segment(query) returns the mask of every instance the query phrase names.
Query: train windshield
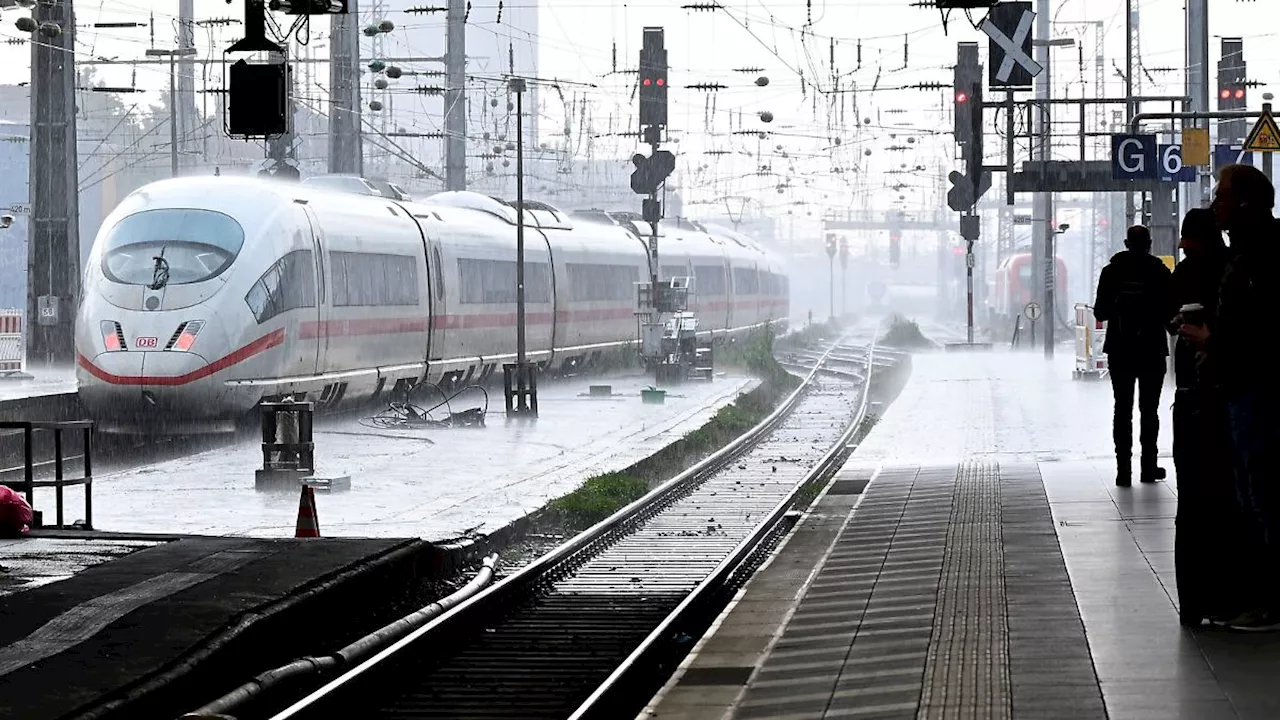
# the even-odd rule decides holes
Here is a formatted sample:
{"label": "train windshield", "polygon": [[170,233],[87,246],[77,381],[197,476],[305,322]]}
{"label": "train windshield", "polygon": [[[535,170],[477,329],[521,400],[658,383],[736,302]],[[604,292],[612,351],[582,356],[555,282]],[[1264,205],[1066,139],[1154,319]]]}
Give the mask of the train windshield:
{"label": "train windshield", "polygon": [[226,270],[236,258],[244,242],[244,232],[239,223],[227,215],[209,210],[189,209],[160,209],[141,212],[128,216],[115,225],[106,238],[103,257],[103,270],[107,278],[114,282],[132,285],[144,285],[157,289],[165,285],[198,283],[216,277]]}

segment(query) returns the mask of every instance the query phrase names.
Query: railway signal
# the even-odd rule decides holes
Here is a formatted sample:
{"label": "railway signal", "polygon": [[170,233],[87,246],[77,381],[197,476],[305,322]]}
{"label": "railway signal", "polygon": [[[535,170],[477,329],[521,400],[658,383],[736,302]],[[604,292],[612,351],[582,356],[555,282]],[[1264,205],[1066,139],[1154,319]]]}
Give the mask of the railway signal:
{"label": "railway signal", "polygon": [[[1248,105],[1248,96],[1247,65],[1243,58],[1243,42],[1241,38],[1223,38],[1221,42],[1222,57],[1218,65],[1218,111],[1233,111],[1246,110]],[[1245,119],[1230,119],[1219,121],[1219,143],[1227,145],[1242,145],[1246,139],[1247,127]]]}
{"label": "railway signal", "polygon": [[954,186],[948,194],[948,205],[953,210],[962,211],[972,208],[991,185],[991,175],[982,169],[983,149],[983,90],[982,67],[978,60],[978,45],[974,43],[959,43],[954,85],[955,108],[954,113],[955,123],[954,128],[955,140],[961,149],[964,167],[964,173],[952,172],[949,177]]}
{"label": "railway signal", "polygon": [[663,150],[655,150],[650,158],[640,154],[633,155],[632,161],[636,168],[632,173],[630,181],[631,187],[635,193],[643,195],[655,195],[658,189],[674,171],[676,161],[673,153]]}
{"label": "railway signal", "polygon": [[668,71],[666,51],[664,47],[664,29],[655,27],[644,27],[643,43],[640,55],[639,80],[639,122],[641,126],[666,126],[668,118],[667,109]]}

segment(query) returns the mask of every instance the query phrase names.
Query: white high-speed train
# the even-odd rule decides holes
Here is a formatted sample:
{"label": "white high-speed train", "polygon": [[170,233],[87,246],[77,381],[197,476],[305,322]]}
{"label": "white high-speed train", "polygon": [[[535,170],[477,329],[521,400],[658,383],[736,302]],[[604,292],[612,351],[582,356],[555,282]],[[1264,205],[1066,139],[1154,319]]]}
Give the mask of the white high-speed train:
{"label": "white high-speed train", "polygon": [[[303,392],[322,409],[402,392],[420,382],[454,385],[483,381],[516,355],[516,210],[508,203],[471,192],[449,192],[411,203],[256,179],[195,176],[157,182],[133,192],[104,221],[88,260],[76,326],[77,371],[82,405],[103,431],[170,434],[228,431],[262,400]],[[548,370],[576,367],[636,341],[635,284],[649,275],[642,223],[616,220],[606,213],[570,215],[542,204],[526,203],[526,319],[528,358]],[[700,328],[725,336],[787,321],[789,283],[779,260],[750,240],[729,230],[673,221],[659,225],[662,277],[692,276]]]}

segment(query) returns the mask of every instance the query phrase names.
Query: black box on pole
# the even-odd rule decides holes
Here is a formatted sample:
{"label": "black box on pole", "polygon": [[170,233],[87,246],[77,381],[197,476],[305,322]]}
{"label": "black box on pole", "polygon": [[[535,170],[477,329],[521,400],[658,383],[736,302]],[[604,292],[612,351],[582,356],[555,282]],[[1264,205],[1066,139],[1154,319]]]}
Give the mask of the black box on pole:
{"label": "black box on pole", "polygon": [[230,71],[228,118],[229,131],[233,136],[262,137],[284,134],[288,129],[287,101],[288,97],[288,65],[283,63],[251,64],[241,59],[232,65]]}

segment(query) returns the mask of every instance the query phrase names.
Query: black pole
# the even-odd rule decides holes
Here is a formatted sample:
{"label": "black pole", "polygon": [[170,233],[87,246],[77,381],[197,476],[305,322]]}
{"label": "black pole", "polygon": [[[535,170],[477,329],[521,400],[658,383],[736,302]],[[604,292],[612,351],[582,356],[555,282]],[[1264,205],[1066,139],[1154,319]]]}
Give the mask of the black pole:
{"label": "black pole", "polygon": [[529,411],[528,401],[526,393],[526,331],[524,261],[524,215],[523,192],[523,105],[522,101],[525,84],[524,79],[511,79],[511,88],[516,94],[517,130],[517,304],[517,385],[518,399],[517,412],[524,413]]}

